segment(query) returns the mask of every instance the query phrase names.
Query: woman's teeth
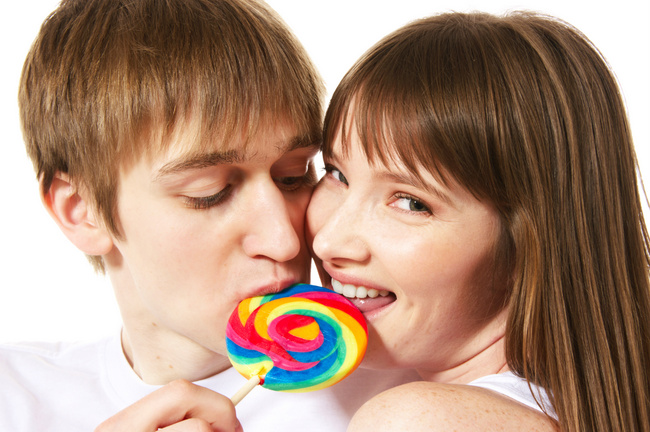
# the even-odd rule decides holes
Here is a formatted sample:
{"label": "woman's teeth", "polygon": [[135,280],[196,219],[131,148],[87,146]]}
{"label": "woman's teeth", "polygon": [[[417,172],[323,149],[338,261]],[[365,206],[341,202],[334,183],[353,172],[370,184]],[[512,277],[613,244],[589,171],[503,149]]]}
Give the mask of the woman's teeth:
{"label": "woman's teeth", "polygon": [[332,287],[335,292],[349,298],[368,298],[366,297],[375,298],[379,296],[385,297],[391,293],[389,291],[385,290],[368,289],[362,286],[360,287],[350,284],[343,284],[337,280],[332,279]]}

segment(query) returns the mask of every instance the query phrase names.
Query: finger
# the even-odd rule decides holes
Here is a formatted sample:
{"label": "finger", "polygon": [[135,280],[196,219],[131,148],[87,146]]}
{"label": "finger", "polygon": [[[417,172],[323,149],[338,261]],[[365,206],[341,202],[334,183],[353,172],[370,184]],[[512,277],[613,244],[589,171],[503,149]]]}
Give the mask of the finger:
{"label": "finger", "polygon": [[213,432],[214,430],[210,424],[205,421],[195,418],[187,419],[158,430],[158,432]]}
{"label": "finger", "polygon": [[235,431],[240,426],[232,402],[226,397],[203,387],[198,386],[184,380],[177,380],[157,390],[120,412],[103,423],[97,428],[95,432],[116,432],[126,430],[133,432],[149,432],[170,426],[188,419],[200,419],[210,426],[210,431],[229,432]]}
{"label": "finger", "polygon": [[[211,432],[218,431],[220,432],[224,429],[215,429],[214,426],[205,421],[201,419],[195,418],[191,418],[158,430],[158,432]],[[243,432],[242,426],[238,424],[238,426],[235,430],[235,432]]]}

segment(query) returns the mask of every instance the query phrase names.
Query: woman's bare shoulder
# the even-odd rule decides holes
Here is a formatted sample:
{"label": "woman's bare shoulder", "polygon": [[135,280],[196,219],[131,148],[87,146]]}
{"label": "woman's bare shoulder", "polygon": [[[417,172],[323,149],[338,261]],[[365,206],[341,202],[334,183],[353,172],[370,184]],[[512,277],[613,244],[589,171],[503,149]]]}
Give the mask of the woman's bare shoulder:
{"label": "woman's bare shoulder", "polygon": [[544,414],[507,397],[486,389],[463,385],[442,384],[427,382],[414,382],[390,389],[380,394],[364,404],[354,416],[348,428],[348,432],[429,431],[441,432],[454,431],[512,431],[557,432],[556,422]]}

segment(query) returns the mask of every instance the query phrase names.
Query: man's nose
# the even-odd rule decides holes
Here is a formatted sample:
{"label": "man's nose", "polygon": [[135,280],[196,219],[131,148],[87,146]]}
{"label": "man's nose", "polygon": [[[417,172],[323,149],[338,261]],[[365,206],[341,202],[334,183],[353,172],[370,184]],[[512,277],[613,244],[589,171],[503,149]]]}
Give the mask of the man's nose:
{"label": "man's nose", "polygon": [[254,190],[249,191],[251,195],[251,203],[245,216],[247,228],[243,240],[243,247],[246,254],[252,257],[258,257],[263,256],[279,262],[283,262],[293,259],[299,254],[301,247],[301,236],[303,236],[302,222],[304,218],[304,208],[301,215],[295,215],[297,209],[293,208],[294,204],[288,201],[272,180],[255,187]]}

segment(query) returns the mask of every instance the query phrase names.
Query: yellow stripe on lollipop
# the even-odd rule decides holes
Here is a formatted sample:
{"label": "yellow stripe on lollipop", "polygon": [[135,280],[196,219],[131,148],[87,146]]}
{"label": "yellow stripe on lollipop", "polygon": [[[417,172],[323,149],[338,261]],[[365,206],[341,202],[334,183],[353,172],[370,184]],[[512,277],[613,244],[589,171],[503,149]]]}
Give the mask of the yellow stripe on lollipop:
{"label": "yellow stripe on lollipop", "polygon": [[253,298],[249,298],[244,300],[239,303],[237,310],[238,317],[243,327],[246,323],[251,314],[258,308],[262,301],[263,297],[255,297]]}
{"label": "yellow stripe on lollipop", "polygon": [[316,321],[312,321],[310,324],[301,327],[295,328],[289,331],[289,334],[301,338],[305,340],[313,340],[317,338],[320,333],[320,327]]}

